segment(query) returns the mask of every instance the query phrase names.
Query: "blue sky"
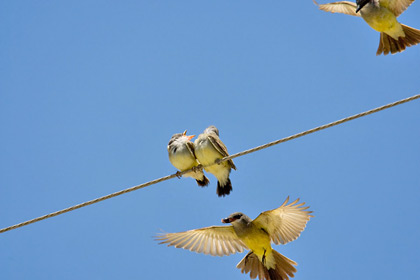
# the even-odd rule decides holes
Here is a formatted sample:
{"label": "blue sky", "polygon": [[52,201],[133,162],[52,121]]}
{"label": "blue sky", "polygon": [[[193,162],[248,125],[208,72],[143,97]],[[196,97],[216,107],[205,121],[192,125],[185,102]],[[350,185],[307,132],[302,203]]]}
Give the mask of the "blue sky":
{"label": "blue sky", "polygon": [[[420,83],[420,46],[414,46],[397,55],[375,56],[380,35],[359,18],[322,12],[310,1],[71,1],[1,1],[0,9],[0,229],[175,172],[167,157],[166,146],[172,134],[184,131],[199,135],[208,125],[215,124],[231,154],[419,93]],[[419,100],[236,159],[237,170],[231,173],[233,192],[226,198],[216,197],[216,179],[209,174],[210,186],[201,190],[191,178],[171,180],[0,235],[0,272],[5,279],[250,279],[234,267],[246,254],[213,257],[157,244],[152,237],[161,231],[174,232],[221,224],[220,219],[238,210],[254,218],[261,212],[278,207],[288,195],[306,202],[315,214],[298,240],[274,249],[299,263],[295,279],[419,279],[420,212],[420,105]],[[416,2],[398,19],[405,24],[420,29],[420,4]]]}

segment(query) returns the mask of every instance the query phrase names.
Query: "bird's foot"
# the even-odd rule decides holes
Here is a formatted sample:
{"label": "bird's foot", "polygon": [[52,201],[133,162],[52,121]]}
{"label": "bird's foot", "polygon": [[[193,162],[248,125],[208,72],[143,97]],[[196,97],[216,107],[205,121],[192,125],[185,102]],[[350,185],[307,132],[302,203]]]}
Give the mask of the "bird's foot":
{"label": "bird's foot", "polygon": [[196,173],[202,171],[203,167],[202,163],[201,165],[200,163],[199,165],[192,167],[192,171]]}
{"label": "bird's foot", "polygon": [[182,176],[182,175],[180,171],[178,171],[174,174],[178,177],[179,180]]}

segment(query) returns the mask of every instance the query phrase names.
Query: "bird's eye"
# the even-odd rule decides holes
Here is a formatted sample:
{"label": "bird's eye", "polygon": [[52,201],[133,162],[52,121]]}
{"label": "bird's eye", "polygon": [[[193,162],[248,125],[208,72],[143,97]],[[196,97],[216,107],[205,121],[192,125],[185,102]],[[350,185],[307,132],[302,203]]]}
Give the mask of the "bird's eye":
{"label": "bird's eye", "polygon": [[239,219],[243,216],[240,214],[236,215],[235,214],[234,219]]}

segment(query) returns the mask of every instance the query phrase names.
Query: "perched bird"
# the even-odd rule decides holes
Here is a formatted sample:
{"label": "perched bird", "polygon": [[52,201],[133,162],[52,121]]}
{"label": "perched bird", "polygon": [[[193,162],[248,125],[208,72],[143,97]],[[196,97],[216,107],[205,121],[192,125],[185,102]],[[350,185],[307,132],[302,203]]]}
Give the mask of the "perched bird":
{"label": "perched bird", "polygon": [[[190,141],[196,135],[186,136],[186,129],[182,134],[178,133],[173,135],[170,140],[167,147],[169,159],[173,166],[181,171],[184,171],[190,169],[199,165],[196,159],[194,151],[194,143]],[[202,187],[207,186],[209,182],[208,178],[204,174],[202,170],[196,170],[184,174],[185,177],[191,177],[196,179],[198,185]]]}
{"label": "perched bird", "polygon": [[303,207],[304,203],[297,204],[299,200],[298,199],[288,205],[289,196],[279,208],[269,211],[262,212],[254,221],[244,214],[239,212],[231,214],[228,218],[222,219],[222,223],[230,223],[232,226],[214,226],[182,232],[162,234],[156,238],[162,244],[190,250],[195,252],[220,256],[241,252],[245,249],[249,249],[251,251],[238,263],[237,268],[241,269],[242,274],[250,272],[251,280],[258,276],[260,280],[286,280],[295,275],[297,263],[280,254],[271,247],[271,241],[277,244],[285,244],[298,238],[312,215],[312,211],[306,210],[310,207]]}
{"label": "perched bird", "polygon": [[[198,136],[194,143],[195,145],[195,154],[200,164],[205,165],[213,164],[216,160],[221,159],[229,155],[226,147],[220,139],[218,129],[212,125],[205,129],[203,133]],[[232,168],[236,170],[236,167],[231,159],[223,162],[219,164],[215,164],[204,168],[207,172],[211,173],[218,179],[217,192],[218,196],[224,196],[229,194],[232,189],[232,185],[229,176]]]}
{"label": "perched bird", "polygon": [[401,24],[397,21],[397,17],[410,6],[410,4],[415,0],[356,0],[356,3],[345,1],[336,2],[325,4],[319,4],[314,0],[313,0],[316,5],[318,5],[321,10],[334,13],[342,13],[355,16],[361,16],[372,28],[380,33],[380,40],[376,55],[382,54],[386,55],[390,52],[393,54],[404,51],[406,47],[409,47],[420,43],[420,30]]}

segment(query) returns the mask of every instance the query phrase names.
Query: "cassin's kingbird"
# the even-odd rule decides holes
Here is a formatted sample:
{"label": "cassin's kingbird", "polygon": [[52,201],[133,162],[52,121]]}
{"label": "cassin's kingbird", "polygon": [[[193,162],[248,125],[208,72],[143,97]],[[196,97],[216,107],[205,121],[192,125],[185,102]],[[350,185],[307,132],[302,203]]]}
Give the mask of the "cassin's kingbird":
{"label": "cassin's kingbird", "polygon": [[310,207],[303,207],[304,203],[297,204],[299,200],[298,199],[288,205],[289,197],[279,208],[269,211],[262,212],[254,221],[242,213],[233,213],[227,218],[222,220],[223,223],[231,223],[231,226],[214,226],[177,233],[169,233],[161,235],[156,238],[160,243],[201,253],[217,256],[229,255],[238,252],[243,252],[244,248],[251,251],[238,263],[237,268],[241,269],[242,274],[250,272],[250,277],[253,279],[258,276],[260,280],[277,280],[288,279],[295,275],[297,263],[280,254],[271,247],[271,241],[277,244],[285,244],[298,238],[312,215],[312,211],[306,210]]}
{"label": "cassin's kingbird", "polygon": [[[196,135],[188,136],[186,134],[187,130],[182,133],[178,133],[173,135],[170,140],[167,147],[169,159],[173,166],[181,171],[187,170],[199,165],[196,159],[194,151],[194,144],[190,140]],[[183,175],[186,177],[191,177],[196,179],[198,185],[203,187],[209,185],[209,180],[204,174],[202,170],[192,171]]]}
{"label": "cassin's kingbird", "polygon": [[[228,156],[228,152],[226,147],[220,139],[218,129],[214,126],[210,126],[203,131],[194,142],[195,146],[195,154],[200,164],[205,165],[213,164],[217,160],[222,158]],[[205,168],[206,171],[213,174],[218,180],[217,193],[219,197],[222,196],[228,195],[232,189],[232,185],[229,176],[231,169],[232,168],[236,170],[236,167],[231,159],[223,162],[219,164],[215,164],[211,166]]]}
{"label": "cassin's kingbird", "polygon": [[334,13],[342,13],[355,16],[361,16],[372,28],[380,33],[380,40],[379,45],[376,55],[382,54],[387,55],[390,51],[392,54],[404,51],[406,47],[409,47],[420,43],[420,30],[401,24],[397,21],[397,17],[415,0],[356,0],[356,3],[345,1],[336,2],[325,4],[319,4],[313,0],[315,4],[317,4],[321,10]]}

